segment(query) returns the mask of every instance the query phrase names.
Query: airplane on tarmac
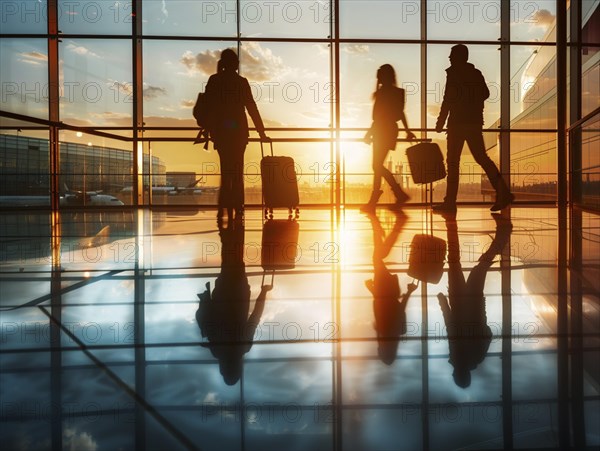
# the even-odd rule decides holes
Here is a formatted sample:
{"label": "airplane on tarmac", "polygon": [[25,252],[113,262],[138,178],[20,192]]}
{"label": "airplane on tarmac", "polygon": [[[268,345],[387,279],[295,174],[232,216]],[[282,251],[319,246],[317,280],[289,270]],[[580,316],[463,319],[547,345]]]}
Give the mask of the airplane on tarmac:
{"label": "airplane on tarmac", "polygon": [[[111,195],[106,194],[102,194],[102,191],[72,191],[65,183],[65,193],[60,195],[59,204],[61,207],[74,206],[121,206],[125,204],[122,201]],[[22,206],[26,207],[41,206],[50,206],[50,196],[30,195],[11,195],[7,196],[0,196],[0,206]]]}
{"label": "airplane on tarmac", "polygon": [[[26,207],[50,207],[50,197],[49,196],[0,196],[0,206],[9,207],[13,206]],[[94,194],[86,194],[87,197],[85,205],[90,206],[115,206],[124,205],[124,203],[115,197],[110,195],[96,193]],[[78,205],[84,205],[83,202],[82,196],[67,195],[60,197],[59,203],[60,207]]]}
{"label": "airplane on tarmac", "polygon": [[[176,186],[172,185],[166,186],[152,186],[152,195],[157,196],[164,195],[168,196],[191,195],[196,195],[209,194],[218,192],[219,188],[215,186],[197,186],[204,183],[204,176],[202,176],[185,186]],[[133,186],[126,186],[121,190],[121,194],[131,195],[133,192]],[[144,185],[144,190],[147,191],[149,187]]]}
{"label": "airplane on tarmac", "polygon": [[65,183],[65,194],[60,197],[60,206],[84,205],[89,206],[112,206],[125,205],[122,201],[111,195],[106,194],[102,194],[102,191],[88,191],[84,192],[80,191],[71,191]]}

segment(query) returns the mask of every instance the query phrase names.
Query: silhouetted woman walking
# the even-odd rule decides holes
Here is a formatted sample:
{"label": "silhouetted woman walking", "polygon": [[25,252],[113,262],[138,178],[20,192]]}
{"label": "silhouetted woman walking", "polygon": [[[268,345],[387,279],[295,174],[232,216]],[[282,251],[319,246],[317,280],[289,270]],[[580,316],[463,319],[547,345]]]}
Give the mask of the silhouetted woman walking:
{"label": "silhouetted woman walking", "polygon": [[243,173],[244,169],[244,152],[248,143],[249,131],[245,110],[247,110],[262,140],[269,140],[264,131],[264,126],[259,111],[253,98],[248,80],[237,73],[239,62],[237,54],[231,49],[224,49],[221,54],[216,73],[209,78],[205,92],[211,110],[210,125],[210,134],[220,158],[221,174],[221,184],[219,194],[219,207],[218,218],[222,218],[224,209],[227,209],[228,215],[231,220],[234,208],[237,216],[243,215],[244,193]]}
{"label": "silhouetted woman walking", "polygon": [[406,222],[407,216],[401,211],[395,213],[395,221],[392,229],[387,236],[376,214],[372,212],[368,214],[373,230],[373,261],[374,273],[373,278],[364,283],[373,296],[374,325],[377,336],[379,357],[385,364],[390,365],[395,361],[398,353],[398,346],[402,335],[406,334],[407,329],[406,312],[407,304],[410,296],[417,287],[415,283],[408,283],[406,293],[401,292],[398,275],[390,272],[384,261],[394,246]]}
{"label": "silhouetted woman walking", "polygon": [[373,189],[368,203],[360,208],[364,212],[373,212],[382,193],[381,186],[381,177],[385,179],[391,187],[396,199],[392,209],[399,209],[410,197],[403,191],[394,178],[392,173],[384,166],[385,160],[389,150],[395,150],[398,131],[397,120],[401,120],[407,132],[407,139],[415,139],[415,135],[409,130],[404,110],[405,98],[405,91],[396,85],[396,76],[393,66],[384,63],[377,71],[377,79],[372,118],[372,125],[365,135],[364,140],[367,144],[373,144],[373,158],[372,163],[374,174]]}

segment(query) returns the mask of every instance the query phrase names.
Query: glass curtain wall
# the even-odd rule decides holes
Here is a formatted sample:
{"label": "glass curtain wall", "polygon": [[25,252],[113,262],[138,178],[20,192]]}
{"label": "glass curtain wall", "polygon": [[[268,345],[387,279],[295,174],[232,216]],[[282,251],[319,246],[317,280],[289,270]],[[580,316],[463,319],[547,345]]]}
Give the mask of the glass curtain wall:
{"label": "glass curtain wall", "polygon": [[[34,125],[17,122],[16,114],[48,121],[50,113],[50,94],[57,79],[61,144],[80,151],[68,152],[60,161],[60,173],[71,175],[68,190],[87,192],[102,191],[125,203],[214,205],[220,172],[217,151],[193,144],[197,129],[191,113],[197,95],[215,69],[221,50],[230,46],[240,53],[240,73],[248,79],[277,154],[294,156],[303,204],[361,204],[370,193],[372,148],[361,140],[370,125],[377,67],[387,63],[395,67],[398,85],[405,89],[407,122],[420,138],[436,140],[445,152],[445,135],[433,131],[443,97],[448,56],[452,45],[462,42],[470,48],[470,61],[482,72],[491,91],[484,110],[484,136],[489,155],[503,170],[519,200],[555,201],[557,188],[556,119],[556,0],[517,2],[420,1],[370,2],[353,0],[276,2],[264,1],[77,2],[33,0],[3,4],[0,41],[2,93],[2,123],[2,172],[12,178],[41,166],[30,157],[16,160],[11,156],[16,149],[30,144],[16,141],[40,137]],[[588,1],[582,5],[582,110],[584,114],[598,106],[597,79],[599,64],[594,24],[598,17],[598,2]],[[493,190],[466,149],[461,162],[460,202],[488,201]],[[401,130],[396,151],[390,152],[386,164],[416,203],[424,202],[423,187],[414,184],[407,167],[405,134]],[[260,204],[259,145],[254,130],[246,154],[246,204]],[[19,192],[32,196],[49,189],[42,177]],[[81,165],[85,147],[92,147],[103,163]],[[47,32],[51,8],[57,7],[57,37]],[[434,201],[443,198],[445,180],[434,184]],[[58,36],[57,61],[49,61],[49,50]],[[141,178],[139,198],[133,198],[137,170]],[[391,192],[384,192],[384,200],[392,201]]]}
{"label": "glass curtain wall", "polygon": [[581,120],[578,126],[571,129],[571,149],[575,150],[572,157],[573,167],[574,202],[592,210],[600,211],[600,198],[599,194],[600,182],[600,157],[597,150],[600,136],[600,9],[597,2],[584,1],[581,10],[582,21],[580,41],[581,45],[575,49],[581,61],[577,61],[581,72],[581,82],[579,87],[581,94],[580,116]]}

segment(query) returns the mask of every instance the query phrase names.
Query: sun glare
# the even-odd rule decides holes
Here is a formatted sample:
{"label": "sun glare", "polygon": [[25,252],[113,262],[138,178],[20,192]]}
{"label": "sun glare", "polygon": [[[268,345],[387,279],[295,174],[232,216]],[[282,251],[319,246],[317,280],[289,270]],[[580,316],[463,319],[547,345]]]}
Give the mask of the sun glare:
{"label": "sun glare", "polygon": [[340,146],[341,157],[343,162],[344,162],[346,173],[362,173],[370,171],[371,163],[371,147],[365,143],[361,142],[342,142]]}

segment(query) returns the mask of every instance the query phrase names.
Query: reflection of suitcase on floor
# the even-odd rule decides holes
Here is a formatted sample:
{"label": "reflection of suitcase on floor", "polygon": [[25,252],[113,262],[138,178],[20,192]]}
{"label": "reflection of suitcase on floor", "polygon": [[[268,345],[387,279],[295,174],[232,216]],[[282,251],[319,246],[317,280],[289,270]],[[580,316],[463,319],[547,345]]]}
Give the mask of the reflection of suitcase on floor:
{"label": "reflection of suitcase on floor", "polygon": [[291,157],[279,156],[273,156],[273,146],[270,142],[271,156],[264,156],[263,145],[261,141],[261,152],[263,156],[261,163],[261,175],[263,199],[265,208],[265,215],[272,217],[274,208],[288,208],[290,219],[294,210],[296,218],[298,214],[299,197],[298,185],[294,161]]}
{"label": "reflection of suitcase on floor", "polygon": [[266,271],[270,271],[288,269],[294,269],[298,256],[299,223],[294,220],[277,219],[269,219],[263,224],[261,254],[261,266]]}
{"label": "reflection of suitcase on floor", "polygon": [[418,234],[413,237],[410,248],[409,265],[407,273],[409,276],[421,281],[435,284],[439,282],[442,276],[446,252],[446,242],[442,239],[426,234]]}
{"label": "reflection of suitcase on floor", "polygon": [[446,171],[442,153],[437,143],[423,142],[410,147],[406,150],[406,154],[414,183],[421,184],[431,183],[435,181],[440,180],[446,177]]}

